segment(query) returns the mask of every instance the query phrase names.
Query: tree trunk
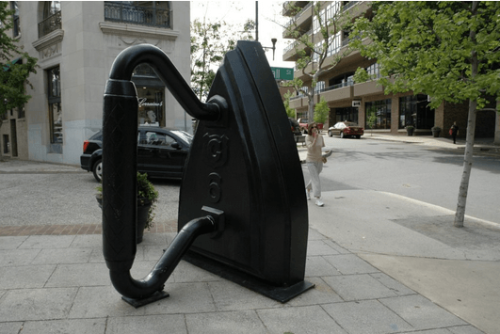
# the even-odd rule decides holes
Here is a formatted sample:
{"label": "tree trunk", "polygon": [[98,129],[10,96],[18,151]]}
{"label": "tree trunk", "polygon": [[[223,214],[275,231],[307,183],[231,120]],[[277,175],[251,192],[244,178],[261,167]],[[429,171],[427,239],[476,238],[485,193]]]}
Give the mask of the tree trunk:
{"label": "tree trunk", "polygon": [[468,189],[470,177],[472,169],[473,159],[473,151],[476,122],[476,114],[477,102],[471,100],[469,103],[469,110],[467,131],[466,140],[466,146],[464,156],[464,162],[462,176],[460,184],[457,207],[454,224],[455,227],[463,227],[465,212]]}
{"label": "tree trunk", "polygon": [[308,102],[308,121],[309,123],[314,122],[314,109],[315,105],[314,100],[315,96],[314,91],[309,95]]}
{"label": "tree trunk", "polygon": [[[466,140],[466,146],[464,156],[464,160],[463,171],[460,185],[454,224],[455,227],[463,227],[466,203],[469,183],[473,160],[473,149],[475,137],[476,117],[477,101],[471,99],[469,102],[469,107]],[[474,81],[478,72],[478,62],[477,53],[474,49],[471,54],[471,80]],[[470,39],[473,44],[476,44],[476,32],[472,29],[470,32]],[[477,8],[477,2],[473,2],[471,11],[473,16],[476,14]]]}

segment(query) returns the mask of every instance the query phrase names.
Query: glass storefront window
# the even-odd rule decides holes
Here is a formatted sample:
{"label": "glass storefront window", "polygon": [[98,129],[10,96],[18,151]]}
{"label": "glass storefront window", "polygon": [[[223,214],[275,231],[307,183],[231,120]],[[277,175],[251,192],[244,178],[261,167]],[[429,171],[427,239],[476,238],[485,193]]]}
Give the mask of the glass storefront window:
{"label": "glass storefront window", "polygon": [[132,79],[137,88],[139,103],[138,124],[154,125],[163,127],[165,126],[164,99],[165,86],[150,66],[146,64],[141,64],[135,68]]}
{"label": "glass storefront window", "polygon": [[335,122],[331,125],[333,125],[338,122],[345,121],[353,122],[354,123],[358,123],[358,108],[352,107],[347,107],[345,108],[336,108],[335,111]]}
{"label": "glass storefront window", "polygon": [[163,115],[163,90],[145,87],[141,87],[138,91],[139,105],[139,124],[144,124],[160,126],[165,126],[165,123]]}
{"label": "glass storefront window", "polygon": [[372,129],[391,129],[391,99],[386,99],[384,100],[374,101],[365,103],[365,114],[366,112],[365,121],[365,128],[370,128],[368,124],[368,120],[372,112],[375,112],[376,117],[375,122]]}
{"label": "glass storefront window", "polygon": [[417,129],[431,129],[434,125],[434,118],[435,114],[434,110],[428,107],[427,95],[420,94],[409,96],[401,97],[399,101],[399,129],[402,129],[409,125],[413,126]]}
{"label": "glass storefront window", "polygon": [[50,139],[51,143],[63,143],[62,118],[61,100],[60,79],[60,73],[59,66],[51,69],[47,70],[48,93],[49,112],[50,132]]}

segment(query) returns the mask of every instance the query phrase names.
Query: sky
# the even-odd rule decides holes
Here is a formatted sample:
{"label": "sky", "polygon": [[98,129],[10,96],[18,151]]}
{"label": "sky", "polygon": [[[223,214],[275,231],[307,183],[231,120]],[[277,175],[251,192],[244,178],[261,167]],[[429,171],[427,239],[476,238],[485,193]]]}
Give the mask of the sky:
{"label": "sky", "polygon": [[[272,60],[272,50],[267,50],[266,54],[271,67],[284,67],[291,68],[295,66],[294,62],[286,62],[282,61],[282,51],[291,40],[284,40],[282,36],[283,28],[277,22],[282,24],[288,20],[281,15],[284,1],[258,1],[259,42],[265,47],[272,47],[271,38],[277,38],[275,60]],[[232,25],[243,25],[248,19],[255,20],[256,16],[256,1],[191,1],[191,21],[197,18],[202,20],[205,15],[213,21],[223,20]]]}

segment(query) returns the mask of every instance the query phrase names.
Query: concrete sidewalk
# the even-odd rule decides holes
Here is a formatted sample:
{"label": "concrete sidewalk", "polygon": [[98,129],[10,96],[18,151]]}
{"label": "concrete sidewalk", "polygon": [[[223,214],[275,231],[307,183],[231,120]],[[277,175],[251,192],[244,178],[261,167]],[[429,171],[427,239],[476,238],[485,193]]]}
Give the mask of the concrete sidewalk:
{"label": "concrete sidewalk", "polygon": [[[90,333],[94,334],[129,333],[295,333],[396,333],[455,334],[498,333],[500,322],[495,312],[499,309],[500,231],[496,226],[467,217],[466,229],[451,228],[449,211],[435,206],[402,197],[376,191],[352,190],[323,193],[325,207],[319,208],[309,202],[310,223],[306,278],[316,287],[283,305],[182,261],[167,282],[165,289],[170,297],[136,310],[123,301],[111,285],[108,272],[102,256],[102,240],[99,234],[24,235],[0,236],[0,333]],[[138,248],[132,274],[137,279],[144,277],[154,265],[173,238],[175,233],[158,232],[146,234],[144,241]],[[35,163],[17,163],[11,170],[36,172]],[[47,173],[70,167],[44,164],[42,172]]]}
{"label": "concrete sidewalk", "polygon": [[[466,143],[464,139],[457,139],[457,144],[453,144],[452,139],[443,137],[423,136],[391,135],[378,132],[371,134],[369,130],[366,130],[363,138],[366,139],[390,141],[401,142],[413,144],[417,144],[426,146],[446,149],[457,150],[460,152],[464,152]],[[500,145],[496,145],[493,143],[493,139],[476,139],[474,146],[474,154],[484,154],[500,156]]]}
{"label": "concrete sidewalk", "polygon": [[[445,149],[452,150],[457,152],[464,153],[466,144],[464,139],[457,139],[457,144],[453,144],[451,139],[442,137],[424,136],[390,135],[392,134],[378,132],[370,133],[370,130],[365,130],[365,133],[362,139],[367,140],[377,140],[403,143],[421,145],[438,149]],[[474,154],[488,155],[491,156],[500,157],[500,145],[494,144],[492,139],[476,139],[473,150]],[[307,148],[303,145],[297,145],[301,160],[305,159]],[[323,136],[328,136],[328,133],[323,133]]]}

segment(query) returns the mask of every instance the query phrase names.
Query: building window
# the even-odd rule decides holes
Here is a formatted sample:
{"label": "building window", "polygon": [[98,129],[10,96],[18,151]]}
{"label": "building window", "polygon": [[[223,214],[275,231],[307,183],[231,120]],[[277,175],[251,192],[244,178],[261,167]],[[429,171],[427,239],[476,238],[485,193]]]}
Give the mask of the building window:
{"label": "building window", "polygon": [[342,47],[341,36],[341,32],[337,32],[337,33],[329,38],[329,43],[327,53],[327,57],[331,56],[339,52],[341,47]]}
{"label": "building window", "polygon": [[43,9],[43,19],[38,25],[39,38],[40,38],[58,29],[62,29],[61,20],[61,12],[60,1],[45,1]]}
{"label": "building window", "polygon": [[327,6],[326,11],[326,16],[327,20],[330,20],[336,17],[337,13],[340,11],[341,5],[341,1],[331,1],[331,3]]}
{"label": "building window", "polygon": [[399,98],[399,129],[402,129],[409,125],[413,126],[417,129],[431,129],[434,125],[434,110],[428,107],[427,95],[418,94],[420,95],[407,96]]}
{"label": "building window", "polygon": [[316,43],[313,51],[312,52],[312,62],[314,63],[318,63],[320,59],[320,55],[323,51],[323,44],[321,41]]}
{"label": "building window", "polygon": [[26,118],[25,117],[25,106],[23,105],[21,106],[19,106],[17,110],[18,112],[18,119]]}
{"label": "building window", "polygon": [[18,1],[11,1],[11,8],[14,12],[13,17],[13,36],[14,38],[19,36],[21,33],[20,27],[19,14]]}
{"label": "building window", "polygon": [[50,131],[50,139],[51,143],[58,144],[63,144],[62,117],[60,79],[60,71],[59,66],[51,69],[47,70],[48,92],[49,115]]}
{"label": "building window", "polygon": [[112,21],[159,27],[166,28],[172,28],[172,21],[171,19],[172,13],[170,9],[170,2],[164,1],[104,1],[104,15],[106,21]]}
{"label": "building window", "polygon": [[164,127],[165,123],[164,100],[165,96],[164,92],[166,87],[153,70],[148,64],[139,64],[134,70],[131,81],[136,85],[139,103],[138,118],[138,124],[145,124],[156,125]]}
{"label": "building window", "polygon": [[329,85],[328,89],[335,89],[353,85],[354,81],[353,76],[354,76],[354,72],[349,72],[340,76],[333,78],[329,80]]}
{"label": "building window", "polygon": [[335,122],[332,124],[343,121],[347,121],[351,122],[358,123],[358,108],[354,107],[346,107],[344,108],[336,108],[335,111]]}
{"label": "building window", "polygon": [[10,152],[10,147],[9,136],[5,134],[3,136],[3,153],[5,154],[9,154]]}
{"label": "building window", "polygon": [[377,63],[375,63],[366,68],[366,71],[368,75],[369,75],[371,79],[376,79],[381,77],[380,72],[380,65]]}
{"label": "building window", "polygon": [[373,111],[375,114],[376,118],[373,125],[373,129],[391,129],[391,99],[386,99],[384,100],[374,101],[365,103],[365,110],[366,114],[365,119],[365,128],[370,128],[368,124],[368,119]]}

